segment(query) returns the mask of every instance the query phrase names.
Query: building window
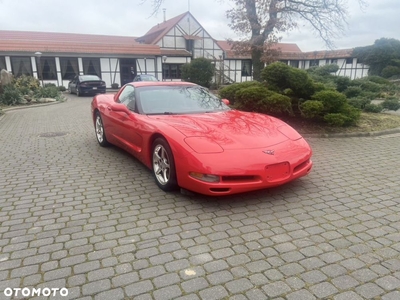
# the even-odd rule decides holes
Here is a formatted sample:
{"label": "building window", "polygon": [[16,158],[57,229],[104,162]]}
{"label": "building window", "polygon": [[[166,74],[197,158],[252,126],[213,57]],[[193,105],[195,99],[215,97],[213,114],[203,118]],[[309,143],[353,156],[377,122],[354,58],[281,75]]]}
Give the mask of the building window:
{"label": "building window", "polygon": [[353,58],[347,58],[346,60],[346,64],[353,64]]}
{"label": "building window", "polygon": [[299,61],[295,60],[291,60],[293,61],[290,61],[290,66],[295,68],[299,68]]}
{"label": "building window", "polygon": [[181,68],[182,64],[163,64],[163,79],[181,79]]}
{"label": "building window", "polygon": [[60,57],[60,63],[62,79],[65,80],[70,80],[74,79],[75,76],[79,75],[79,71],[78,60],[77,58],[72,58]]}
{"label": "building window", "polygon": [[310,67],[319,66],[319,60],[310,60]]}
{"label": "building window", "polygon": [[[38,76],[44,80],[55,80],[57,79],[56,70],[55,58],[53,57],[43,57],[39,58],[36,58],[36,65],[37,63],[39,73]],[[39,61],[40,58],[40,63]]]}
{"label": "building window", "polygon": [[280,62],[284,63],[284,64],[288,65],[288,60],[280,60]]}
{"label": "building window", "polygon": [[84,58],[82,59],[83,65],[83,71],[85,75],[96,75],[101,78],[100,59],[98,58]]}
{"label": "building window", "polygon": [[18,77],[24,75],[31,76],[33,75],[31,62],[31,58],[29,57],[11,57],[11,63],[14,77]]}
{"label": "building window", "polygon": [[191,53],[193,52],[194,46],[194,40],[186,40],[186,50]]}
{"label": "building window", "polygon": [[0,71],[4,69],[5,70],[7,70],[6,65],[5,58],[4,56],[0,56]]}
{"label": "building window", "polygon": [[331,64],[338,64],[338,59],[331,59]]}
{"label": "building window", "polygon": [[242,60],[241,65],[242,63],[242,67],[241,76],[245,77],[248,76],[252,76],[252,61],[250,60]]}

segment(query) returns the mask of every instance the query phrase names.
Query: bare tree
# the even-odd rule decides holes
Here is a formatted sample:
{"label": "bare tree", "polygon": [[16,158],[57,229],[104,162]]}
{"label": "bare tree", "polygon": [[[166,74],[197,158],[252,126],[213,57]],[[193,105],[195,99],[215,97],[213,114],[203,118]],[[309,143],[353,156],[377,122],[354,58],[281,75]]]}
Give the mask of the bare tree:
{"label": "bare tree", "polygon": [[[234,3],[233,8],[226,12],[227,16],[230,21],[229,26],[238,34],[245,37],[238,41],[231,41],[234,50],[239,53],[250,52],[253,64],[253,79],[260,80],[261,71],[266,61],[276,52],[272,51],[270,46],[280,40],[280,33],[292,30],[298,26],[298,22],[305,22],[309,24],[316,34],[320,36],[321,38],[330,49],[334,48],[334,40],[344,32],[347,26],[349,0],[224,0]],[[151,0],[155,12],[165,0]],[[367,0],[350,0],[357,1],[361,9],[365,7]]]}

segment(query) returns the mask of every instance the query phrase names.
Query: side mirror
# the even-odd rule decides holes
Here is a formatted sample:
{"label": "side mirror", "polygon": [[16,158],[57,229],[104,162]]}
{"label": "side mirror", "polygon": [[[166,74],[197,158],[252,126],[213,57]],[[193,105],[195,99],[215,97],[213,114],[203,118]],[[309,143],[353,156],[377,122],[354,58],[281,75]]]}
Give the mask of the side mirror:
{"label": "side mirror", "polygon": [[124,105],[120,103],[113,103],[111,106],[111,110],[114,111],[120,112],[124,112],[128,115],[132,112]]}
{"label": "side mirror", "polygon": [[230,105],[230,101],[227,99],[222,99],[222,102],[227,105]]}

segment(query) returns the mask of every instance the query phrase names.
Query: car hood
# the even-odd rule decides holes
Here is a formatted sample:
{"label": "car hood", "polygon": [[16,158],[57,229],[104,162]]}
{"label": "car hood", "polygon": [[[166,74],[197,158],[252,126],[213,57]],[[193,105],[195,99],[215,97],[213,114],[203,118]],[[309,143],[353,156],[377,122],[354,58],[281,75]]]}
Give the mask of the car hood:
{"label": "car hood", "polygon": [[295,135],[295,139],[302,138],[292,128],[280,120],[263,114],[251,113],[233,110],[227,111],[197,114],[175,115],[153,115],[148,118],[154,118],[171,126],[186,136],[186,142],[196,140],[195,144],[198,146],[204,142],[204,148],[211,143],[217,143],[223,150],[246,149],[250,149],[266,147],[280,143],[289,139],[288,132]]}

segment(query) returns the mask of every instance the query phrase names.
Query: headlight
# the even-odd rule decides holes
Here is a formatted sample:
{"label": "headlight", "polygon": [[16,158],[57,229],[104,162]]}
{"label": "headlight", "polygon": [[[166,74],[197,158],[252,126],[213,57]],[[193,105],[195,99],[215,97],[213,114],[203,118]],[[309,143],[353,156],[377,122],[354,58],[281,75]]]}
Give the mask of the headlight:
{"label": "headlight", "polygon": [[189,175],[194,178],[199,180],[207,182],[216,183],[220,181],[220,177],[216,175],[206,174],[204,174],[196,172],[190,172]]}
{"label": "headlight", "polygon": [[216,153],[220,153],[224,151],[222,147],[220,145],[206,137],[188,137],[184,139],[187,145],[193,150],[198,153],[203,154]]}
{"label": "headlight", "polygon": [[279,132],[280,132],[288,138],[294,141],[302,138],[302,136],[294,129],[288,125],[283,125],[278,127]]}

